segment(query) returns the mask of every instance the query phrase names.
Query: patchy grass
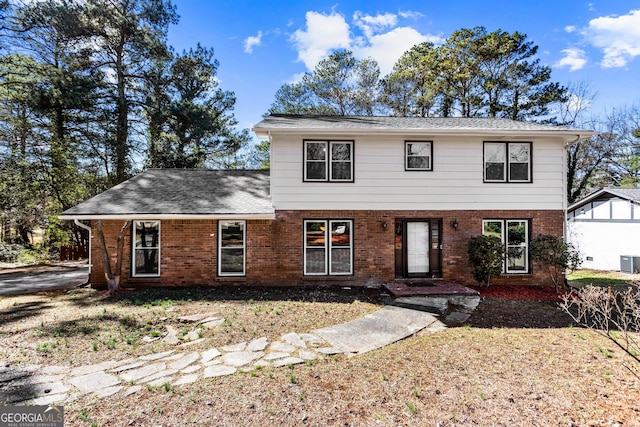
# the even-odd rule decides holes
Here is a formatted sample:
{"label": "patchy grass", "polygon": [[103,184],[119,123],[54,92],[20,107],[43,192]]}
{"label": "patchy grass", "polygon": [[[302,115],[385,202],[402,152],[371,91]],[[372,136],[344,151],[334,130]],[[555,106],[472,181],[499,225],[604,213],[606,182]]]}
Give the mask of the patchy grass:
{"label": "patchy grass", "polygon": [[567,276],[568,281],[571,286],[578,287],[582,287],[590,285],[600,287],[614,287],[625,288],[629,286],[629,285],[636,286],[640,283],[640,274],[631,274],[614,271],[603,271],[597,270],[581,269],[573,272]]}
{"label": "patchy grass", "polygon": [[[208,379],[181,386],[146,387],[126,399],[117,395],[102,399],[83,395],[65,405],[65,425],[253,426],[257,425],[368,426],[586,426],[639,425],[640,415],[640,380],[630,369],[630,359],[619,349],[591,331],[571,326],[571,319],[558,308],[557,302],[485,298],[467,324],[432,334],[424,332],[385,348],[355,357],[331,356],[311,363],[276,369],[265,367],[225,377]],[[92,290],[52,293],[0,299],[0,359],[4,364],[33,363],[76,365],[130,357],[169,349],[158,341],[148,343],[137,337],[166,334],[166,325],[183,328],[177,317],[204,312],[229,320],[224,325],[203,332],[202,349],[235,343],[263,336],[272,340],[287,332],[309,332],[316,328],[344,322],[377,310],[388,299],[375,290],[219,288],[215,289],[149,290],[132,292],[113,298]],[[127,336],[138,344],[128,344]],[[171,300],[172,304],[153,303]]]}

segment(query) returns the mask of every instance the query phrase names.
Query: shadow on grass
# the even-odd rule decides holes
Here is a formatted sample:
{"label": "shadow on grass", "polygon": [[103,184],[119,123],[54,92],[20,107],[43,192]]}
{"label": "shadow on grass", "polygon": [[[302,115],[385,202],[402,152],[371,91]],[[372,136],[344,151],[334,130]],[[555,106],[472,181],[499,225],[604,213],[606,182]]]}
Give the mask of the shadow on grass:
{"label": "shadow on grass", "polygon": [[367,302],[379,305],[384,305],[390,301],[390,296],[384,291],[378,288],[320,286],[306,287],[264,287],[242,286],[216,286],[218,287],[160,288],[144,288],[124,291],[103,301],[111,303],[117,301],[126,304],[141,306],[164,306],[171,305],[175,302],[208,301],[291,301],[351,304],[355,301]]}
{"label": "shadow on grass", "polygon": [[44,311],[49,309],[53,306],[47,302],[41,301],[30,301],[25,303],[15,304],[0,311],[0,325],[4,325],[22,321],[32,317],[40,315]]}

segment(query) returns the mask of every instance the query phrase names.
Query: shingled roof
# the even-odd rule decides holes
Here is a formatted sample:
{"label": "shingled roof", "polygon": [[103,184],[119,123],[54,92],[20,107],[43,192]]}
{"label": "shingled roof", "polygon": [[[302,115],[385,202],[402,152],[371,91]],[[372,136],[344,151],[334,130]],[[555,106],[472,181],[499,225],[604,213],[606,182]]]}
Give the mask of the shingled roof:
{"label": "shingled roof", "polygon": [[90,219],[125,218],[132,219],[143,218],[147,219],[168,218],[236,218],[271,219],[275,218],[275,211],[271,203],[269,171],[182,169],[150,169],[62,213],[62,219]]}
{"label": "shingled roof", "polygon": [[442,134],[446,133],[465,134],[502,134],[506,133],[548,134],[562,135],[574,139],[579,135],[583,138],[595,134],[591,131],[519,121],[500,118],[479,117],[435,117],[343,116],[297,115],[281,115],[277,114],[267,116],[252,129],[260,137],[267,137],[269,132],[299,132],[304,131],[341,132],[360,132],[393,133],[397,132],[410,133],[427,133]]}

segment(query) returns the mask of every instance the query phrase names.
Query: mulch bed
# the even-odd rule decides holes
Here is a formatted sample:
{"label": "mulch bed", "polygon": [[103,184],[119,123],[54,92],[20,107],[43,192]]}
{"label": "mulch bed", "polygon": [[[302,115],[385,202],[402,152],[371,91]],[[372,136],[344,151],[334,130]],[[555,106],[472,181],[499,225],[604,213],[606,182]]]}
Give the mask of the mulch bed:
{"label": "mulch bed", "polygon": [[486,298],[497,298],[513,300],[555,301],[561,301],[566,291],[560,290],[558,294],[553,287],[543,286],[502,285],[498,285],[487,288],[483,288],[475,286],[470,286],[470,288],[474,289],[480,293],[481,297]]}

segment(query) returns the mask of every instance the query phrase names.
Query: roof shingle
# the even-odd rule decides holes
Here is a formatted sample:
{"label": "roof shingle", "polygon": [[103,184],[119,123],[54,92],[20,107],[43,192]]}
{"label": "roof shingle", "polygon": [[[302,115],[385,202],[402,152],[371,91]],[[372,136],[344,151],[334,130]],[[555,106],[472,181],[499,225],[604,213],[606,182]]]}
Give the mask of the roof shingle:
{"label": "roof shingle", "polygon": [[269,171],[182,169],[150,169],[62,213],[62,218],[87,218],[105,216],[114,216],[169,215],[173,216],[200,215],[260,215],[269,216],[275,214],[270,198],[270,184]]}

